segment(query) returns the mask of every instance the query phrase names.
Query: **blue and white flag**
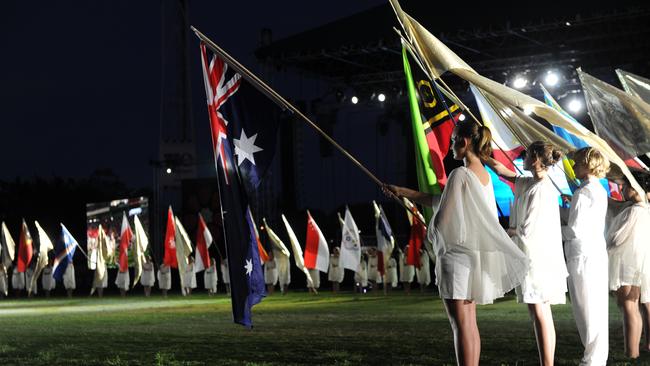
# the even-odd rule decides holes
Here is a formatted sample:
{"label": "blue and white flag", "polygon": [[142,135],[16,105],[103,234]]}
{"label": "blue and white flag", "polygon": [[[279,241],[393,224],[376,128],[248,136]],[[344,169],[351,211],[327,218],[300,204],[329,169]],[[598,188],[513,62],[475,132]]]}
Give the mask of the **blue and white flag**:
{"label": "blue and white flag", "polygon": [[53,276],[56,280],[61,281],[63,280],[63,276],[67,268],[68,264],[73,262],[73,259],[78,243],[63,224],[61,224],[62,232],[60,239],[56,243],[56,254],[53,265]]}

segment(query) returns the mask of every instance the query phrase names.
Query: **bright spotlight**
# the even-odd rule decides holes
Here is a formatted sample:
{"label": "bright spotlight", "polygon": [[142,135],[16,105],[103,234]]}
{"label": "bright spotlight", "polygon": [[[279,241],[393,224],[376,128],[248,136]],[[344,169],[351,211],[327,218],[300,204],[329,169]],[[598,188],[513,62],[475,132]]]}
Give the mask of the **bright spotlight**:
{"label": "bright spotlight", "polygon": [[565,22],[566,27],[567,26],[571,26],[571,24],[568,20],[567,22]]}
{"label": "bright spotlight", "polygon": [[386,99],[386,98],[385,94],[381,93],[380,93],[377,98],[378,98],[379,103],[380,102],[384,102]]}
{"label": "bright spotlight", "polygon": [[167,168],[166,171],[167,174],[171,174],[172,173],[172,169],[171,168]]}
{"label": "bright spotlight", "polygon": [[545,78],[545,84],[548,86],[553,87],[557,85],[559,81],[559,79],[558,75],[554,72],[548,72]]}
{"label": "bright spotlight", "polygon": [[352,104],[357,104],[359,100],[357,96],[353,96],[351,99]]}
{"label": "bright spotlight", "polygon": [[513,85],[514,87],[518,89],[522,89],[523,88],[527,85],[528,81],[528,80],[522,77],[518,77],[514,80]]}
{"label": "bright spotlight", "polygon": [[568,108],[571,112],[575,113],[579,112],[582,108],[582,104],[579,100],[575,99],[574,99],[570,101],[568,105]]}
{"label": "bright spotlight", "polygon": [[461,113],[459,116],[459,121],[464,121],[466,119],[465,115]]}

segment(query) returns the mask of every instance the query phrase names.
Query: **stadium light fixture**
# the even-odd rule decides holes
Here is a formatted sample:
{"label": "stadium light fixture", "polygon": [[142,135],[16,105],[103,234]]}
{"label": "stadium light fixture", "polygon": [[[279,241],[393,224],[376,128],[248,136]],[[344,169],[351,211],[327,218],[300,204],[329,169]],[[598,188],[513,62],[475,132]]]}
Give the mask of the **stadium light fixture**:
{"label": "stadium light fixture", "polygon": [[544,81],[545,79],[545,84],[550,87],[554,87],[558,85],[559,81],[559,77],[557,73],[552,71],[548,71],[546,75]]}
{"label": "stadium light fixture", "polygon": [[568,107],[569,111],[575,113],[580,112],[582,108],[582,104],[579,100],[575,99],[574,99],[569,102]]}
{"label": "stadium light fixture", "polygon": [[516,77],[513,83],[513,86],[518,89],[522,89],[523,88],[527,85],[528,81],[526,78],[519,76],[520,77]]}
{"label": "stadium light fixture", "polygon": [[387,99],[386,98],[385,94],[381,93],[379,93],[377,97],[379,102],[383,102]]}
{"label": "stadium light fixture", "polygon": [[351,100],[352,104],[356,104],[355,105],[359,102],[359,100],[357,96],[352,96]]}
{"label": "stadium light fixture", "polygon": [[172,169],[171,168],[167,168],[166,171],[167,174],[171,174],[172,173]]}

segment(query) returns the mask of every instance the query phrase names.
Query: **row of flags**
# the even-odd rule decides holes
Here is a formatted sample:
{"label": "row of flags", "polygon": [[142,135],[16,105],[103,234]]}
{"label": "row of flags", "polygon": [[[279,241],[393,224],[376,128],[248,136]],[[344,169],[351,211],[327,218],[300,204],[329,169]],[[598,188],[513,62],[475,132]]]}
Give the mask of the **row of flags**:
{"label": "row of flags", "polygon": [[0,263],[6,270],[12,266],[14,259],[16,260],[16,267],[15,271],[19,273],[25,273],[28,268],[32,268],[33,272],[30,283],[26,284],[28,293],[34,292],[37,285],[37,279],[50,260],[48,252],[54,250],[55,254],[53,261],[53,275],[55,279],[61,281],[68,264],[72,262],[75,251],[78,246],[78,242],[74,239],[66,227],[61,223],[61,234],[55,245],[37,220],[33,222],[36,229],[36,239],[33,238],[26,222],[23,219],[17,250],[15,242],[10,233],[5,222],[2,222],[0,233]]}

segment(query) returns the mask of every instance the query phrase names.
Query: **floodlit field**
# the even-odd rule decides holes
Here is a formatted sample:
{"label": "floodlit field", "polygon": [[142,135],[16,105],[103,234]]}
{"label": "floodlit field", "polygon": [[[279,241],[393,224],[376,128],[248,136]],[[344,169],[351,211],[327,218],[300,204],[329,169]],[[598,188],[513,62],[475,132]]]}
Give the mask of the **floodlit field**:
{"label": "floodlit field", "polygon": [[[97,298],[0,300],[0,365],[252,365],[321,364],[353,365],[362,364],[380,365],[395,364],[432,365],[454,364],[454,358],[450,328],[440,300],[433,293],[405,295],[401,292],[394,292],[385,297],[380,294],[354,295],[350,293],[335,295],[324,292],[316,296],[298,292],[283,296],[276,294],[267,298],[254,309],[254,330],[248,330],[231,322],[229,298],[222,294],[211,298],[204,295],[194,295],[190,298],[174,297],[163,299],[158,296],[146,298],[140,296]],[[525,306],[518,304],[510,297],[494,305],[479,307],[478,313],[482,342],[481,364],[526,365],[538,364],[534,335]],[[557,365],[577,365],[581,354],[581,347],[569,305],[553,307],[558,335],[556,354]],[[610,363],[622,365],[627,363],[622,351],[621,314],[610,301]],[[638,364],[650,364],[650,355],[644,354]]]}

